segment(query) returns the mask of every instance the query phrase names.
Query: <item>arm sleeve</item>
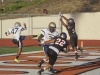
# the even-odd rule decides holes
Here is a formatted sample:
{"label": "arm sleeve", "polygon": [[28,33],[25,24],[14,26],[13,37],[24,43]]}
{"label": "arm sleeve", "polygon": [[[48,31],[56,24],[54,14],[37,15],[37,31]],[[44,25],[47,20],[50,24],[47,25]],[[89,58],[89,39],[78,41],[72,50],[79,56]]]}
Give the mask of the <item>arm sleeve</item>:
{"label": "arm sleeve", "polygon": [[41,34],[44,35],[45,35],[45,31],[43,30],[41,30]]}
{"label": "arm sleeve", "polygon": [[12,29],[14,28],[10,28],[7,33],[7,35],[10,35],[12,33]]}
{"label": "arm sleeve", "polygon": [[23,27],[22,27],[21,31],[28,29]]}
{"label": "arm sleeve", "polygon": [[41,34],[39,35],[38,36],[38,41],[39,43],[44,36],[45,34],[45,31],[43,30],[41,30]]}
{"label": "arm sleeve", "polygon": [[45,35],[41,34],[40,35],[38,38],[38,42],[41,42],[41,40],[44,36]]}

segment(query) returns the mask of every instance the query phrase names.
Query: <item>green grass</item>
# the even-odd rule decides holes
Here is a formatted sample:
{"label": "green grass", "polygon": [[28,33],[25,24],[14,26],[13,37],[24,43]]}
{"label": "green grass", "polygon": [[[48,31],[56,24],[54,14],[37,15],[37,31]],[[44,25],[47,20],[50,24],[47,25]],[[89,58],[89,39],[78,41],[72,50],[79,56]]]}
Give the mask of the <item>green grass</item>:
{"label": "green grass", "polygon": [[36,4],[40,4],[46,1],[47,0],[35,0],[31,2],[32,1],[28,1],[18,0],[13,3],[9,4],[4,7],[4,11],[1,11],[0,9],[0,13],[6,13],[7,14],[9,12],[15,11],[20,9],[24,7],[25,7]]}
{"label": "green grass", "polygon": [[[18,49],[17,47],[0,47],[0,54],[6,54],[13,53],[17,53]],[[38,51],[42,50],[42,46],[30,46],[28,47],[23,47],[22,53],[23,52],[29,52],[34,51]]]}

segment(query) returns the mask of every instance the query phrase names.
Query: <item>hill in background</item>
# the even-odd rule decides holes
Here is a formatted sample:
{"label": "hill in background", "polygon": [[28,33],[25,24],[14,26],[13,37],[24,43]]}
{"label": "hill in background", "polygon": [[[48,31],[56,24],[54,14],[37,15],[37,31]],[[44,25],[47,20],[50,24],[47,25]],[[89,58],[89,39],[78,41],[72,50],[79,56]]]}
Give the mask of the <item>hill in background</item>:
{"label": "hill in background", "polygon": [[[60,12],[64,13],[62,14],[70,13],[85,12],[99,12],[100,10],[100,0],[39,0],[44,2],[38,3],[40,2],[32,4],[31,4],[27,6],[21,8],[17,10],[7,12],[6,14],[44,14],[43,11],[43,9],[47,9],[48,10],[48,14],[58,14]],[[0,2],[0,6],[1,10],[3,7],[5,10],[5,6],[10,5],[8,4],[12,4],[16,1],[24,1],[28,3],[31,2],[31,3],[35,1],[40,1],[38,0],[4,0],[3,4],[2,2]],[[3,14],[2,12],[1,14]]]}

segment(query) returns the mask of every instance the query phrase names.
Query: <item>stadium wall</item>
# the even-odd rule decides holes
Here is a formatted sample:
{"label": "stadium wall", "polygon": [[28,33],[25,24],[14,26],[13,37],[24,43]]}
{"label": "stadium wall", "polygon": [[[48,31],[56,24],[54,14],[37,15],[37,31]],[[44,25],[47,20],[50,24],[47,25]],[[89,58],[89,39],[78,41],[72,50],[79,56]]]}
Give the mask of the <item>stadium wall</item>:
{"label": "stadium wall", "polygon": [[[100,12],[93,12],[89,13],[82,13],[66,14],[62,14],[68,18],[74,18],[74,19],[76,23],[76,31],[78,35],[79,41],[78,45],[79,43],[79,46],[81,41],[83,41],[84,42],[84,46],[88,46],[86,45],[93,46],[99,46],[100,38],[99,31],[100,33],[99,29],[100,31],[100,20],[99,22],[100,18]],[[46,28],[48,28],[48,24],[53,21],[54,22],[57,24],[57,31],[60,32],[62,31],[67,33],[66,28],[62,27],[61,29],[61,23],[60,23],[58,15],[39,15],[33,16],[35,15],[31,16],[33,15],[26,17],[22,18],[10,19],[0,20],[0,38],[1,38],[0,42],[1,44],[1,40],[4,39],[10,39],[8,38],[12,39],[12,35],[8,36],[4,36],[6,35],[4,34],[9,28],[13,27],[15,22],[20,22],[21,24],[26,23],[27,25],[27,30],[23,31],[22,34],[23,35],[28,35],[39,34],[41,30],[41,29]],[[26,43],[30,40],[25,40],[26,41],[27,41]],[[34,39],[31,40],[32,42]],[[68,38],[69,40],[69,35]]]}
{"label": "stadium wall", "polygon": [[[78,46],[87,47],[88,46],[92,46],[90,47],[94,46],[93,47],[95,46],[97,46],[95,47],[100,46],[100,40],[78,40]],[[17,47],[15,43],[14,45],[12,42],[12,39],[0,39],[0,47]],[[36,39],[31,39],[29,40],[24,40],[23,42],[23,46],[38,46],[38,40]]]}

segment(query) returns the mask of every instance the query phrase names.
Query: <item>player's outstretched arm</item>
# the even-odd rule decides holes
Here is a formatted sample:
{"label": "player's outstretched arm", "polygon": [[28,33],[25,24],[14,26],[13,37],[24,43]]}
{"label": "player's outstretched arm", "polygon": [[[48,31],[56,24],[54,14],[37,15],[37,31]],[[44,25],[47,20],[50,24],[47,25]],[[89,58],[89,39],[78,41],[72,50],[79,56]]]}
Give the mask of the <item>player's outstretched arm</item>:
{"label": "player's outstretched arm", "polygon": [[27,29],[26,24],[25,22],[24,24],[23,24],[25,29]]}
{"label": "player's outstretched arm", "polygon": [[68,19],[64,16],[62,15],[60,19],[62,25],[63,25],[66,29],[67,25],[62,19],[66,20],[67,23],[68,21]]}
{"label": "player's outstretched arm", "polygon": [[7,36],[8,36],[6,31],[5,34]]}
{"label": "player's outstretched arm", "polygon": [[[39,34],[37,35],[38,39],[38,45],[40,46],[44,43],[42,41],[44,40],[42,38],[45,36],[43,34]],[[41,44],[41,42],[42,42],[42,43]]]}
{"label": "player's outstretched arm", "polygon": [[44,44],[49,44],[54,42],[55,40],[56,39],[51,39],[53,40],[45,41]]}

